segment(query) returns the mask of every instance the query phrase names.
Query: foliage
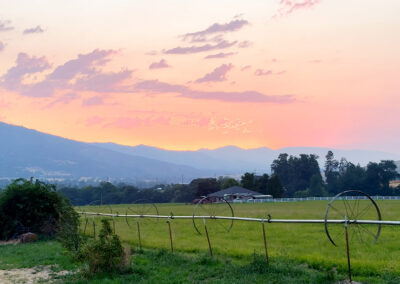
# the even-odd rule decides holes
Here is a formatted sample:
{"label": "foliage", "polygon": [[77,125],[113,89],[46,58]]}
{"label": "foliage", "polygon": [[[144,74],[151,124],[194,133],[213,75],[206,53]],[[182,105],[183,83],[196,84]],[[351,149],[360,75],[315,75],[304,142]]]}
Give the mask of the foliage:
{"label": "foliage", "polygon": [[275,198],[281,198],[283,197],[285,192],[278,175],[272,175],[268,182],[266,194],[271,195]]}
{"label": "foliage", "polygon": [[124,251],[120,240],[118,236],[112,233],[112,230],[108,219],[101,219],[102,226],[97,240],[88,241],[85,245],[83,249],[83,260],[88,263],[89,273],[92,274],[102,272],[117,272],[124,268],[123,259],[124,261]]}
{"label": "foliage", "polygon": [[305,190],[310,187],[311,183],[311,178],[314,176],[321,176],[319,165],[317,160],[318,156],[312,154],[310,155],[302,154],[298,157],[294,156],[290,156],[285,153],[279,155],[277,159],[274,160],[271,166],[272,172],[277,175],[278,175],[283,185],[286,189],[286,195],[289,197],[293,196],[296,191]]}
{"label": "foliage", "polygon": [[8,239],[15,235],[22,228],[26,228],[32,232],[52,236],[56,233],[57,229],[67,224],[74,225],[78,224],[79,216],[76,214],[69,201],[55,191],[55,186],[38,181],[21,179],[17,179],[9,185],[0,197],[0,239]]}
{"label": "foliage", "polygon": [[341,159],[340,162],[334,159],[333,153],[329,151],[326,157],[325,172],[327,187],[330,194],[336,194],[345,190],[354,189],[363,191],[371,195],[389,195],[396,194],[396,190],[390,188],[388,183],[392,180],[400,176],[396,171],[396,164],[390,160],[382,160],[380,163],[370,162],[365,169],[359,165],[355,165],[344,158]]}
{"label": "foliage", "polygon": [[236,179],[232,178],[221,178],[220,176],[219,183],[221,184],[221,188],[224,189],[235,186],[238,186],[239,184],[239,183]]}
{"label": "foliage", "polygon": [[191,181],[191,182],[188,187],[193,188],[193,189],[195,193],[195,197],[201,197],[220,190],[221,189],[220,185],[215,178],[199,178]]}

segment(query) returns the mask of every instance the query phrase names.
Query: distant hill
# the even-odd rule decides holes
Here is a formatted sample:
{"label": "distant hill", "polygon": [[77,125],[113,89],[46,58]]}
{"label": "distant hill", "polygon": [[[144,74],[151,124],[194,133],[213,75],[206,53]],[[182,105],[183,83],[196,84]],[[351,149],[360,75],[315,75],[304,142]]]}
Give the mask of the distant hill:
{"label": "distant hill", "polygon": [[95,177],[104,179],[111,178],[124,178],[134,180],[157,180],[161,182],[178,182],[184,177],[187,181],[193,178],[212,175],[210,171],[199,170],[185,165],[179,165],[140,156],[128,155],[99,147],[95,145],[62,138],[21,127],[0,123],[0,178],[7,177],[11,178],[24,177],[70,179],[77,179],[83,177]]}
{"label": "distant hill", "polygon": [[272,161],[277,158],[280,153],[287,153],[291,155],[308,154],[316,154],[320,156],[319,162],[322,168],[327,150],[332,150],[337,158],[345,157],[353,163],[360,163],[363,167],[370,161],[378,161],[382,159],[400,160],[400,155],[376,151],[354,150],[343,150],[323,148],[301,147],[285,148],[274,150],[265,147],[253,149],[243,149],[233,146],[228,146],[212,150],[202,149],[195,151],[171,151],[143,145],[135,146],[125,146],[112,143],[86,143],[75,141],[0,122],[0,184],[11,178],[23,177],[50,178],[61,180],[94,178],[98,180],[115,179],[135,181],[172,182],[189,182],[192,178],[228,175],[239,177],[245,172],[269,173]]}
{"label": "distant hill", "polygon": [[344,150],[328,148],[308,147],[293,147],[274,150],[265,147],[252,149],[243,149],[233,146],[228,146],[212,150],[206,149],[202,149],[195,151],[173,151],[141,145],[137,146],[124,146],[112,143],[98,143],[97,146],[126,154],[140,156],[157,159],[167,162],[174,162],[202,169],[209,169],[215,171],[218,175],[223,174],[235,173],[239,174],[247,171],[259,173],[270,172],[270,166],[274,159],[278,157],[280,153],[288,153],[289,155],[310,154],[315,154],[319,156],[319,162],[322,169],[325,161],[325,156],[329,150],[333,150],[336,160],[344,157],[351,162],[365,166],[371,161],[377,162],[381,160],[395,160],[400,159],[400,155],[378,151],[358,150]]}

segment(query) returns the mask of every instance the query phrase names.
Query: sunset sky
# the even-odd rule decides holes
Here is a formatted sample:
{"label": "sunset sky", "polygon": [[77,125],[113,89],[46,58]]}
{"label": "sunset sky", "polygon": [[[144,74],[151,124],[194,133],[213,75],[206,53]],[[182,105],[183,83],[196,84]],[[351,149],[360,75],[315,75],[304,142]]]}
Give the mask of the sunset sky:
{"label": "sunset sky", "polygon": [[400,0],[209,0],[195,1],[177,0],[101,1],[64,1],[0,0],[0,121],[80,141],[95,142],[113,142],[131,146],[142,144],[177,150],[189,150],[235,145],[243,148],[268,147],[273,149],[291,146],[312,146],[348,149],[369,149],[400,153]]}

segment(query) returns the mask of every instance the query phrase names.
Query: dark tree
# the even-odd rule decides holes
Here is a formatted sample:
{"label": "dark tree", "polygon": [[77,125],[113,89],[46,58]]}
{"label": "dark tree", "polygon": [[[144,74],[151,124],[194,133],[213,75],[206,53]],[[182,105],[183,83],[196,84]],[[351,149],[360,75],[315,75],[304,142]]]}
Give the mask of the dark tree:
{"label": "dark tree", "polygon": [[278,158],[274,160],[271,166],[272,172],[277,175],[278,175],[283,185],[287,190],[286,194],[291,197],[297,191],[304,191],[310,187],[311,178],[315,175],[319,176],[322,179],[318,162],[318,156],[312,154],[310,155],[302,154],[298,157],[290,156],[289,159],[287,154],[280,154]]}
{"label": "dark tree", "polygon": [[280,198],[284,196],[285,192],[278,175],[272,175],[269,179],[267,187],[267,191],[266,193],[273,196],[275,198]]}
{"label": "dark tree", "polygon": [[333,194],[337,194],[339,189],[338,181],[339,179],[339,161],[338,161],[334,159],[334,155],[332,151],[328,151],[327,155],[325,156],[326,160],[325,165],[325,175],[328,193],[329,192]]}
{"label": "dark tree", "polygon": [[260,193],[265,194],[267,193],[267,187],[269,179],[269,178],[268,174],[264,174],[261,176],[255,176],[255,187],[254,185],[255,191],[256,191]]}
{"label": "dark tree", "polygon": [[239,183],[236,179],[230,178],[225,178],[223,182],[221,187],[223,188],[221,189],[225,189],[233,186],[238,186],[239,184]]}
{"label": "dark tree", "polygon": [[241,177],[241,183],[240,181],[241,186],[247,189],[252,190],[256,190],[255,187],[255,177],[254,173],[251,173],[247,172],[242,176]]}

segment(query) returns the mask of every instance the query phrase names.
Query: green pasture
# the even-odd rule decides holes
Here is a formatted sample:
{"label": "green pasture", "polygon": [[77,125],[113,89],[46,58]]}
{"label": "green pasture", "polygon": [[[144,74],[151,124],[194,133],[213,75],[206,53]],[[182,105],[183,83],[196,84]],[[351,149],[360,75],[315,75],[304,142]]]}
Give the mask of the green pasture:
{"label": "green pasture", "polygon": [[[323,224],[273,224],[265,223],[269,253],[272,259],[284,257],[301,262],[307,262],[310,267],[316,267],[334,268],[343,273],[347,270],[346,253],[344,243],[343,225],[337,225],[331,230],[338,233],[338,247],[333,246],[326,237]],[[383,226],[378,242],[374,245],[367,243],[360,242],[360,239],[368,239],[368,232],[376,229],[376,225],[368,225],[365,232],[350,228],[351,253],[353,273],[362,277],[366,277],[375,275],[400,274],[400,227],[394,226]],[[227,221],[207,220],[209,232],[214,254],[229,256],[238,261],[248,261],[255,253],[260,254],[264,253],[263,237],[261,223],[255,222],[234,221],[232,229],[229,233],[223,231]],[[268,213],[275,219],[323,219],[328,201],[305,201],[303,202],[240,204],[232,204],[235,216],[240,217],[246,217],[267,218]],[[154,220],[129,218],[129,227],[124,216],[115,219],[116,232],[123,241],[134,246],[138,246],[137,222],[139,222],[143,248],[169,248],[169,237],[168,226],[165,219]],[[183,252],[198,252],[205,253],[208,249],[207,240],[204,234],[200,235],[195,231],[191,220],[171,219],[174,249]],[[377,202],[381,210],[383,220],[400,220],[400,201],[385,200]],[[192,215],[194,206],[182,204],[156,204],[160,215]],[[94,212],[117,212],[122,215],[126,214],[128,206],[135,209],[135,205],[112,205],[110,206],[92,206],[80,207],[76,209]],[[93,234],[93,227],[92,222],[96,222],[98,231],[100,217],[89,217],[86,229],[86,234]],[[366,206],[366,201],[360,201],[356,206]],[[364,219],[374,219],[373,215],[366,214]],[[82,218],[81,231],[85,226],[85,218]]]}

